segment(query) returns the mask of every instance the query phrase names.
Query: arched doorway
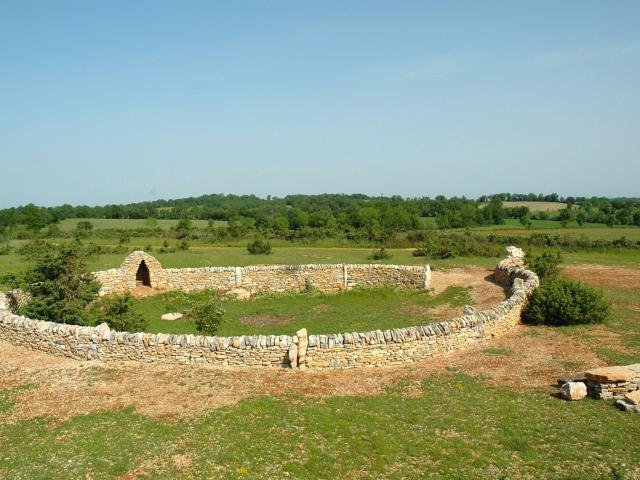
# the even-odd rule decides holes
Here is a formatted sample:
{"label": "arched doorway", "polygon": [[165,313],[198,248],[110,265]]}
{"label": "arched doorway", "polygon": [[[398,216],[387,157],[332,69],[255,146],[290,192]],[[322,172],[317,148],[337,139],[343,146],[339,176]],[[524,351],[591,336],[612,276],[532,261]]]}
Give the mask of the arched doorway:
{"label": "arched doorway", "polygon": [[140,263],[136,273],[136,285],[142,285],[146,286],[151,287],[150,273],[148,267],[143,259]]}

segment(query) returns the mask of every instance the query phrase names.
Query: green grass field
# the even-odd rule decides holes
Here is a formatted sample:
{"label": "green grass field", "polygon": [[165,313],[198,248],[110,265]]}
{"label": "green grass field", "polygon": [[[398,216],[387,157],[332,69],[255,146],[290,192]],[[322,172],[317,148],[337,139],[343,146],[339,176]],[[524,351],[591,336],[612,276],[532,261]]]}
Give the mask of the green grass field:
{"label": "green grass field", "polygon": [[[158,227],[164,230],[169,230],[177,225],[179,220],[163,219],[152,221],[145,219],[114,219],[92,218],[68,218],[60,222],[59,226],[62,231],[73,231],[79,222],[84,221],[89,221],[93,225],[93,229],[125,229],[148,228],[154,228]],[[207,220],[192,220],[193,226],[199,228],[205,228],[209,225]],[[213,221],[216,226],[227,224],[223,221]]]}
{"label": "green grass field", "polygon": [[[460,307],[471,302],[468,291],[460,287],[451,287],[436,296],[421,290],[410,291],[390,288],[359,289],[333,294],[324,294],[320,292],[301,294],[275,294],[260,296],[247,301],[226,301],[222,304],[225,311],[224,321],[217,333],[223,336],[269,334],[290,334],[305,326],[311,334],[323,333],[364,331],[425,324],[437,319],[429,310],[441,306]],[[150,322],[146,331],[154,333],[198,334],[193,322],[189,320],[164,321],[159,318],[165,313],[184,311],[190,299],[206,297],[209,293],[194,294],[167,293],[136,300],[136,310]]]}
{"label": "green grass field", "polygon": [[252,478],[378,478],[401,479],[424,478],[444,479],[487,478],[580,478],[584,479],[621,478],[637,467],[640,456],[640,415],[622,414],[605,401],[563,402],[533,389],[521,392],[482,385],[477,379],[460,373],[451,373],[422,382],[419,395],[405,396],[401,385],[376,396],[337,396],[319,400],[288,392],[278,396],[256,396],[229,407],[223,407],[195,419],[167,422],[147,417],[129,409],[81,415],[59,424],[41,418],[14,422],[8,420],[12,409],[11,390],[1,393],[0,404],[5,416],[0,418],[0,477],[10,479],[98,479],[121,478],[128,472],[137,471],[139,476],[125,478],[171,479]]}

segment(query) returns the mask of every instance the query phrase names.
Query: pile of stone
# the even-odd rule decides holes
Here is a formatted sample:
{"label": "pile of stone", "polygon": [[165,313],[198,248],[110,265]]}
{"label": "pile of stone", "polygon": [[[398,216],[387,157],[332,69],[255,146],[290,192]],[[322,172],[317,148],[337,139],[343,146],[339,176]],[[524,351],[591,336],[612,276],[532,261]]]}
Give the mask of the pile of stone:
{"label": "pile of stone", "polygon": [[633,365],[605,367],[587,370],[583,374],[569,378],[559,379],[560,395],[566,400],[579,400],[587,396],[597,399],[603,399],[616,400],[616,405],[622,410],[640,412],[640,364],[631,364]]}

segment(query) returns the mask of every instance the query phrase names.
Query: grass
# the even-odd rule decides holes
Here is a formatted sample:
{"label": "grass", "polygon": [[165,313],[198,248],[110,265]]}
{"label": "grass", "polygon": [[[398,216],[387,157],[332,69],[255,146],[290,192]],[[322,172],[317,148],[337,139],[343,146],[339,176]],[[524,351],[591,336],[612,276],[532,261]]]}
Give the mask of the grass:
{"label": "grass", "polygon": [[424,478],[442,479],[497,478],[630,478],[640,456],[640,416],[621,413],[604,401],[562,402],[536,390],[517,392],[482,385],[477,379],[453,372],[422,382],[419,395],[405,396],[401,388],[375,396],[332,397],[319,400],[290,393],[277,396],[257,396],[217,410],[201,418],[170,422],[148,418],[129,409],[81,415],[57,425],[45,419],[10,421],[0,419],[0,477],[16,479],[117,478],[135,470],[144,478],[162,479],[259,478]]}
{"label": "grass", "polygon": [[[440,306],[460,307],[471,302],[467,289],[459,287],[450,287],[438,295],[430,294],[422,290],[404,290],[385,287],[370,289],[357,289],[334,294],[315,293],[303,294],[273,294],[255,297],[248,301],[224,301],[225,320],[217,334],[224,336],[251,334],[292,334],[300,328],[306,327],[310,333],[326,333],[363,331],[425,324],[436,319],[428,310]],[[198,333],[193,322],[189,320],[166,321],[160,320],[162,314],[175,311],[183,311],[191,298],[203,298],[211,293],[184,294],[177,291],[136,300],[135,309],[150,322],[146,331],[156,333]]]}
{"label": "grass", "polygon": [[[164,230],[169,230],[177,225],[180,220],[163,219],[159,219],[155,221],[151,221],[147,219],[115,219],[93,218],[69,218],[61,221],[58,225],[62,231],[74,231],[79,221],[90,221],[95,230],[104,229],[126,229],[149,228],[154,228],[158,227]],[[209,225],[207,220],[192,220],[192,225],[197,228],[205,228]],[[226,225],[226,221],[214,221],[215,226]]]}

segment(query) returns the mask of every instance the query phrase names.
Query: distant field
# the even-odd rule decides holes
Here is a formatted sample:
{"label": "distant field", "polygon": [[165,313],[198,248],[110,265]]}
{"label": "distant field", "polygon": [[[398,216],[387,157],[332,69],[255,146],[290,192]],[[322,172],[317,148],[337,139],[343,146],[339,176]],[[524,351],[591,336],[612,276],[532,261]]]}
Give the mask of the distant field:
{"label": "distant field", "polygon": [[[123,229],[150,228],[161,227],[164,231],[176,226],[179,220],[167,220],[161,219],[156,221],[155,223],[146,219],[112,219],[90,218],[69,218],[60,222],[59,227],[64,231],[71,231],[75,229],[78,222],[84,221],[88,221],[92,223],[94,229]],[[193,225],[198,228],[205,228],[208,224],[208,220],[192,220]],[[217,225],[223,225],[227,222],[221,221],[213,221]]]}
{"label": "distant field", "polygon": [[[567,207],[567,203],[557,202],[533,201],[505,201],[503,204],[504,208],[527,207],[533,212],[540,211],[557,211],[563,209]],[[482,205],[483,207],[486,203]]]}

